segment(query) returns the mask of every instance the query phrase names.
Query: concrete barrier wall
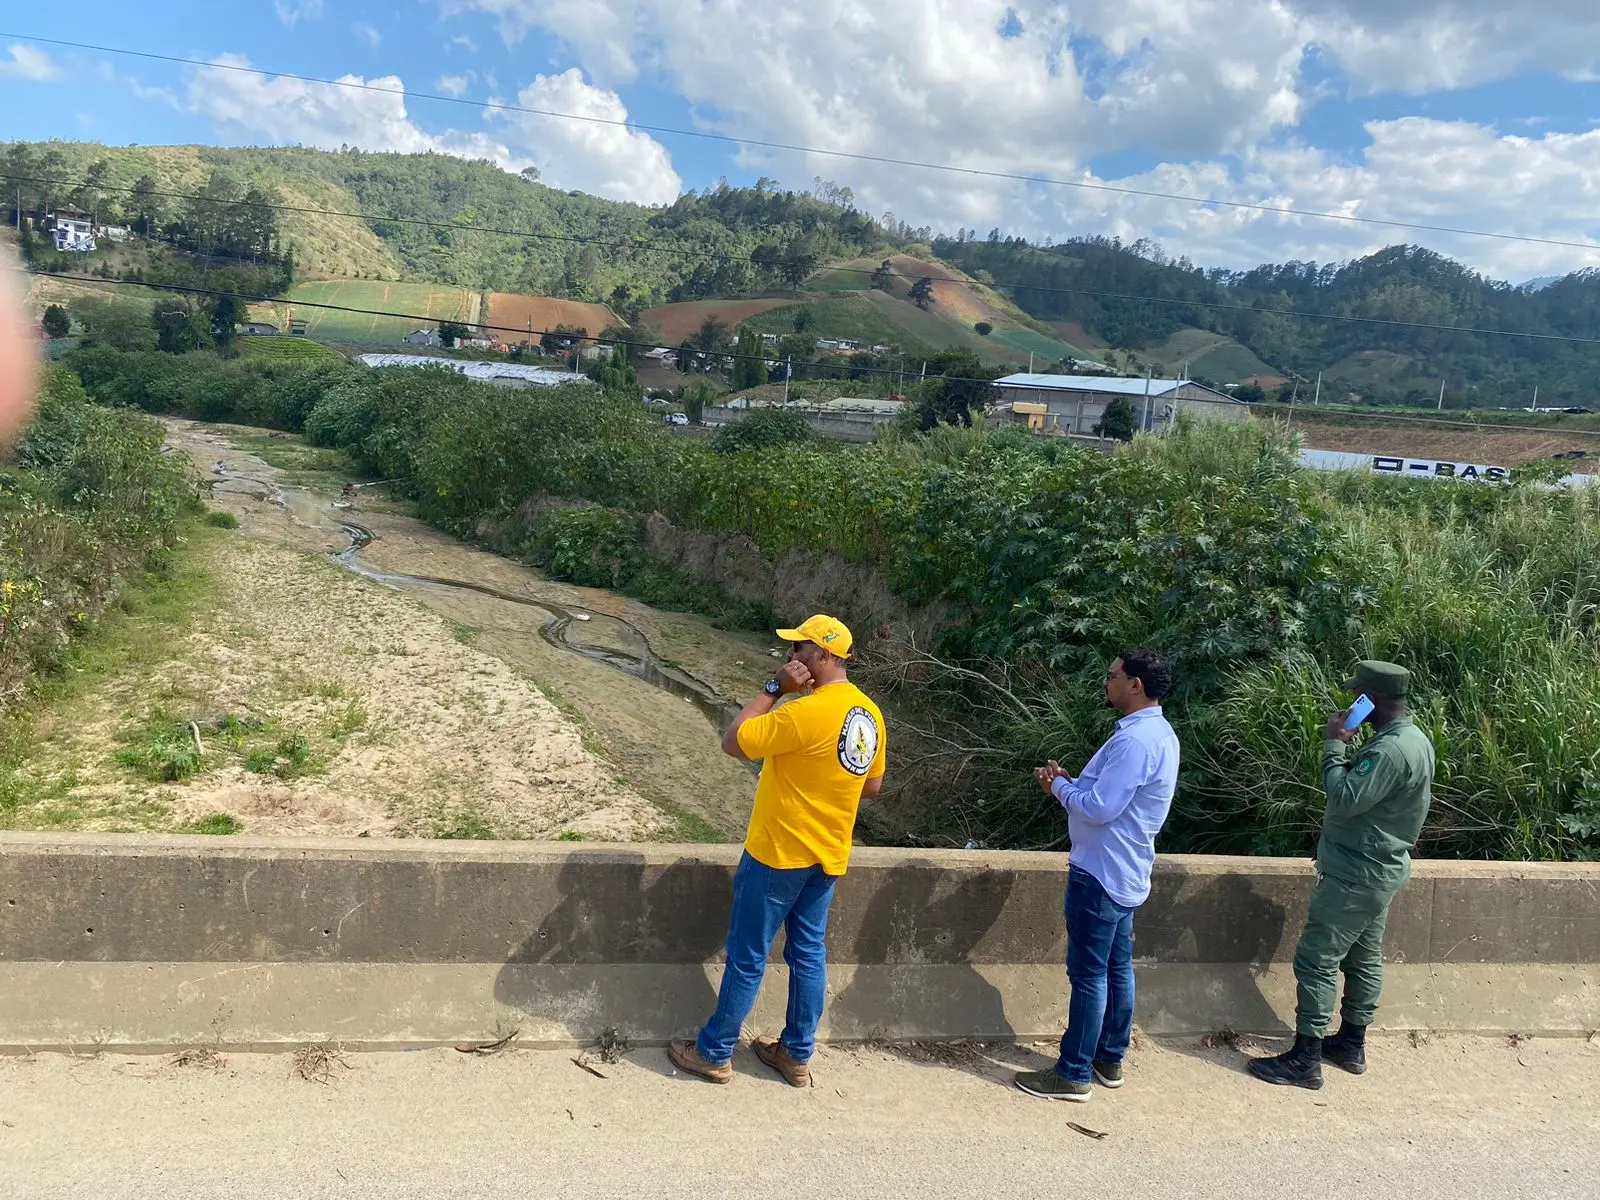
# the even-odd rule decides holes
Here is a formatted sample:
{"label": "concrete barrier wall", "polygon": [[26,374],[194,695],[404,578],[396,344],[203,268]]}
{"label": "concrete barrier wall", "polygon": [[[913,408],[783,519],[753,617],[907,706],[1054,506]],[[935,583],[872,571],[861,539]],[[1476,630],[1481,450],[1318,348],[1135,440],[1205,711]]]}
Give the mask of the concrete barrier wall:
{"label": "concrete barrier wall", "polygon": [[[692,1031],[713,1006],[737,846],[576,847],[497,843],[0,834],[0,1047],[155,1046],[201,1042],[248,1048],[336,1038],[351,1046],[428,1045],[516,1030],[531,1043],[582,1044],[610,1025],[645,1043]],[[1055,1036],[1065,1019],[1063,855],[860,849],[838,892],[830,925],[830,998],[824,1037],[1027,1038]],[[1600,865],[1422,863],[1392,912],[1386,948],[1391,963],[1380,1022],[1384,1027],[1581,1034],[1600,1026]],[[1136,925],[1140,1025],[1154,1035],[1282,1030],[1293,1009],[1291,959],[1312,881],[1306,861],[1168,856]],[[752,1027],[775,1031],[782,1023],[784,972],[776,954]]]}

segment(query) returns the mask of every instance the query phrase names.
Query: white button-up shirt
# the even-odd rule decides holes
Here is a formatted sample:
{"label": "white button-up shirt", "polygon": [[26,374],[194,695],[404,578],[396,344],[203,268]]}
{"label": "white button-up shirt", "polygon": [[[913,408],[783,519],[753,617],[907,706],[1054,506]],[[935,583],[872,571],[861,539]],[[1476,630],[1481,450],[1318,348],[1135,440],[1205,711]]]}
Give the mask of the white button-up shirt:
{"label": "white button-up shirt", "polygon": [[1056,778],[1051,791],[1068,813],[1071,863],[1090,872],[1117,904],[1135,908],[1148,898],[1155,855],[1154,841],[1167,816],[1175,794],[1180,752],[1177,736],[1158,705],[1119,719],[1114,734],[1096,753],[1077,779]]}

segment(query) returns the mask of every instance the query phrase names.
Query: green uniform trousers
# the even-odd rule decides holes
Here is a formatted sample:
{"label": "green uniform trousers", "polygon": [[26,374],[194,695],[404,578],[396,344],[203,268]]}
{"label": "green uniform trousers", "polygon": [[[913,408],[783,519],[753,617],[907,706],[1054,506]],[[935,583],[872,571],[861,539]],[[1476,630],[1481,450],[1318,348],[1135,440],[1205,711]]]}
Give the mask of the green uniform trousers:
{"label": "green uniform trousers", "polygon": [[1372,1023],[1382,986],[1382,946],[1389,907],[1396,890],[1352,884],[1320,873],[1311,895],[1309,914],[1295,954],[1294,966],[1297,983],[1297,1031],[1305,1036],[1323,1037],[1332,1019],[1340,969],[1346,976],[1341,1014],[1345,1022],[1364,1026]]}

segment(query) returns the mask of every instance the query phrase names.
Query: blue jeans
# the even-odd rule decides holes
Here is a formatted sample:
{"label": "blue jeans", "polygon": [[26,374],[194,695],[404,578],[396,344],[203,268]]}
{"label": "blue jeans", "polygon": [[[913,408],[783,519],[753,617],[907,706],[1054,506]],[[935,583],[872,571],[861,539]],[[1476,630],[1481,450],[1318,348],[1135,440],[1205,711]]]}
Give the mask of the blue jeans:
{"label": "blue jeans", "polygon": [[1134,978],[1132,964],[1133,909],[1117,904],[1094,876],[1076,865],[1070,868],[1064,904],[1068,940],[1066,966],[1071,988],[1068,1027],[1061,1038],[1057,1072],[1070,1081],[1091,1083],[1093,1061],[1116,1063],[1122,1061],[1131,1039],[1134,1005]]}
{"label": "blue jeans", "polygon": [[771,947],[780,925],[786,932],[784,959],[790,971],[787,1023],[779,1040],[797,1062],[808,1062],[814,1051],[815,1034],[824,1006],[826,987],[825,923],[837,880],[819,866],[785,870],[770,868],[744,853],[735,874],[732,912],[726,946],[726,964],[716,1009],[697,1037],[696,1050],[706,1062],[718,1064],[729,1062],[746,1018],[754,1007]]}

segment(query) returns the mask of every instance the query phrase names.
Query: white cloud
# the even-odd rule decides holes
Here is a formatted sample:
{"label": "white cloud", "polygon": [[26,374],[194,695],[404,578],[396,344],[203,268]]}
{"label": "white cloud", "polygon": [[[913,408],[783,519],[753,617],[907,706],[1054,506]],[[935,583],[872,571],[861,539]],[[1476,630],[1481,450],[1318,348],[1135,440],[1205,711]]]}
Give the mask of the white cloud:
{"label": "white cloud", "polygon": [[48,53],[34,47],[22,44],[11,44],[7,50],[9,60],[0,57],[0,78],[12,78],[35,82],[46,82],[60,79],[63,74]]}
{"label": "white cloud", "polygon": [[[437,135],[424,131],[411,120],[406,108],[403,82],[396,75],[369,79],[348,74],[339,81],[362,87],[344,87],[234,70],[214,71],[196,69],[186,92],[189,109],[209,116],[224,135],[237,139],[257,138],[274,143],[296,143],[332,150],[346,144],[372,151],[420,152],[433,151],[490,159],[514,171],[528,164],[499,141],[483,133],[445,132]],[[212,61],[234,67],[248,67],[248,59],[238,55],[221,55]]]}
{"label": "white cloud", "polygon": [[558,75],[539,76],[516,96],[520,107],[570,114],[591,120],[568,120],[518,112],[499,112],[513,140],[535,157],[545,182],[556,187],[581,190],[612,198],[651,205],[670,203],[680,194],[683,186],[664,147],[648,135],[622,126],[629,114],[617,93],[589,85],[575,68]]}
{"label": "white cloud", "polygon": [[[1311,102],[1327,100],[1327,85],[1307,82],[1304,63],[1314,53],[1344,68],[1356,90],[1426,90],[1503,79],[1537,66],[1578,76],[1600,69],[1600,5],[1591,0],[1533,0],[1519,9],[1484,0],[1078,0],[1071,4],[997,0],[816,0],[800,9],[766,0],[438,0],[444,11],[488,13],[512,45],[535,31],[560,38],[600,87],[649,78],[689,100],[700,127],[742,138],[993,172],[1093,181],[1088,164],[1119,150],[1158,155],[1167,163],[1117,184],[1426,224],[1513,231],[1589,243],[1600,233],[1600,159],[1590,136],[1508,137],[1495,129],[1414,118],[1370,124],[1371,147],[1352,155],[1303,146],[1294,133]],[[1600,261],[1587,251],[1093,193],[837,157],[746,148],[736,152],[743,165],[800,186],[817,174],[851,185],[861,206],[950,230],[961,224],[1037,236],[1116,231],[1131,240],[1154,233],[1197,261],[1239,265],[1291,257],[1340,258],[1400,240],[1420,241],[1512,278]]]}
{"label": "white cloud", "polygon": [[[403,81],[395,75],[369,79],[347,74],[335,86],[238,70],[215,71],[196,69],[185,94],[188,110],[209,116],[222,135],[233,140],[301,144],[330,150],[347,145],[367,150],[412,153],[430,151],[489,160],[512,172],[535,164],[551,186],[584,190],[612,198],[650,204],[668,203],[680,193],[681,183],[664,148],[650,137],[619,125],[569,121],[523,113],[485,112],[485,117],[496,122],[496,132],[424,131],[408,113]],[[579,113],[611,122],[626,122],[628,112],[615,93],[588,85],[576,69],[557,76],[538,76],[516,99],[522,107]],[[212,61],[229,67],[249,67],[243,55],[222,55]]]}
{"label": "white cloud", "polygon": [[446,95],[457,98],[463,96],[471,85],[475,76],[471,70],[459,75],[445,75],[438,78],[435,85],[438,91]]}
{"label": "white cloud", "polygon": [[352,25],[352,32],[359,38],[364,41],[372,48],[378,48],[382,42],[382,34],[374,27],[367,23],[359,22]]}
{"label": "white cloud", "polygon": [[294,28],[299,21],[318,19],[323,15],[324,0],[274,0],[274,9],[281,22],[289,28]]}
{"label": "white cloud", "polygon": [[1590,0],[1528,0],[1515,6],[1492,0],[1288,0],[1303,19],[1307,40],[1327,47],[1363,91],[1397,90],[1418,94],[1442,88],[1456,88],[1508,78],[1531,69],[1589,79],[1600,65],[1600,8]]}

